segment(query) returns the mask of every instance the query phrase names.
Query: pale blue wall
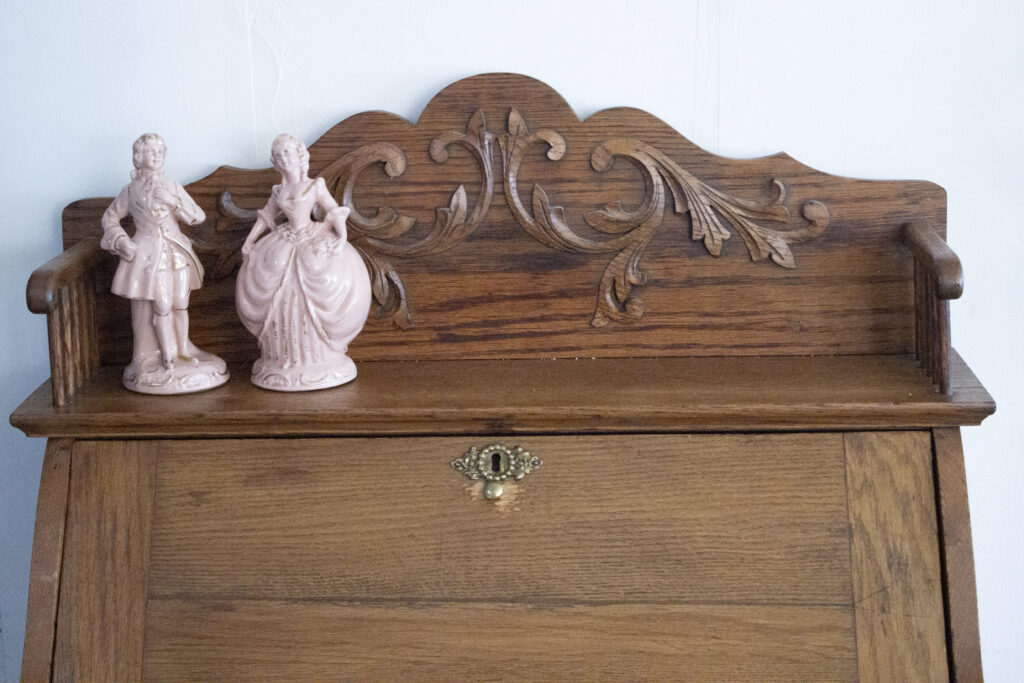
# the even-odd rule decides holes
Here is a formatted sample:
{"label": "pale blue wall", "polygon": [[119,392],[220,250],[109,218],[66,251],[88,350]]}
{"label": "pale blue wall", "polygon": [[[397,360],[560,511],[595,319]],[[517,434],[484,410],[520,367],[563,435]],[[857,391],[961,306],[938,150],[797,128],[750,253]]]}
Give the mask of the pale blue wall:
{"label": "pale blue wall", "polygon": [[[933,179],[949,191],[949,241],[964,260],[967,287],[963,300],[953,303],[954,343],[1000,403],[999,412],[981,428],[964,431],[977,565],[984,663],[990,681],[1022,677],[1021,499],[1022,446],[1013,424],[1022,416],[1021,310],[1024,197],[1022,110],[1024,12],[1018,2],[748,2],[728,0],[628,2],[622,0],[481,2],[176,1],[172,2],[2,2],[0,6],[0,186],[7,208],[0,219],[3,241],[0,274],[0,410],[5,416],[48,375],[43,319],[27,313],[22,295],[30,270],[59,252],[59,212],[71,199],[113,195],[128,179],[130,142],[143,131],[157,130],[169,141],[168,172],[185,183],[204,176],[220,163],[262,168],[273,136],[284,129],[312,141],[334,123],[357,111],[385,108],[413,120],[435,91],[457,78],[488,71],[515,71],[541,78],[561,92],[581,116],[622,103],[646,109],[712,152],[751,157],[783,149],[813,167],[848,176]],[[0,677],[15,678],[20,668],[33,518],[43,444],[3,425],[0,460]]]}

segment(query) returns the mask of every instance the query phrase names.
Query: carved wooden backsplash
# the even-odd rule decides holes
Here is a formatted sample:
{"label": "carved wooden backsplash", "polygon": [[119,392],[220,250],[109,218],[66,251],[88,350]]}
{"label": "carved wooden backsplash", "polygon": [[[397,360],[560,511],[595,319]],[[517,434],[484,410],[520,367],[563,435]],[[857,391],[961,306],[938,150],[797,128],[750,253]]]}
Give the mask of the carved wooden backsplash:
{"label": "carved wooden backsplash", "polygon": [[[923,218],[945,234],[944,190],[928,182],[851,180],[817,172],[782,154],[751,160],[726,159],[701,150],[649,113],[627,108],[604,110],[582,122],[554,90],[536,80],[511,74],[489,74],[459,81],[435,96],[415,126],[394,115],[371,111],[346,119],[310,146],[311,174],[322,175],[339,202],[351,207],[348,235],[369,266],[377,307],[351,351],[356,359],[856,353],[904,353],[913,350],[913,274],[908,252],[899,245],[899,226],[910,218]],[[251,359],[256,349],[234,316],[233,285],[240,245],[278,176],[272,169],[250,171],[224,167],[187,187],[209,216],[192,234],[207,269],[207,282],[192,303],[193,334],[198,342],[232,360]],[[98,232],[98,218],[109,199],[77,201],[65,210],[65,242]],[[126,305],[106,326],[115,338],[108,360],[122,359],[130,337]]]}

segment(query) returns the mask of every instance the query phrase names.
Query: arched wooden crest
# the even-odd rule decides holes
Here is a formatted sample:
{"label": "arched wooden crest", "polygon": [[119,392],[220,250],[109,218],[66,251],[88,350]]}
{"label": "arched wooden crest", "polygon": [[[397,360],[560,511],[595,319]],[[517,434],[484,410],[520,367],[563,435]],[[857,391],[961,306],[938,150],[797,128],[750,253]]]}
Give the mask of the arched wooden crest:
{"label": "arched wooden crest", "polygon": [[[311,174],[323,176],[339,202],[350,207],[349,236],[369,267],[377,306],[351,353],[358,359],[857,353],[905,353],[913,348],[912,270],[908,253],[899,247],[899,225],[911,218],[924,218],[944,233],[945,201],[943,189],[924,182],[851,180],[819,173],[782,154],[751,160],[726,159],[701,150],[657,118],[636,109],[605,109],[581,122],[557,93],[539,81],[512,74],[489,74],[458,81],[433,98],[415,125],[389,113],[369,112],[348,118],[310,146]],[[234,361],[253,357],[256,346],[234,317],[233,281],[241,244],[277,176],[272,169],[249,171],[224,167],[187,187],[209,216],[192,234],[207,268],[207,282],[193,300],[193,335]],[[67,242],[96,232],[103,199],[69,205],[64,217]]]}

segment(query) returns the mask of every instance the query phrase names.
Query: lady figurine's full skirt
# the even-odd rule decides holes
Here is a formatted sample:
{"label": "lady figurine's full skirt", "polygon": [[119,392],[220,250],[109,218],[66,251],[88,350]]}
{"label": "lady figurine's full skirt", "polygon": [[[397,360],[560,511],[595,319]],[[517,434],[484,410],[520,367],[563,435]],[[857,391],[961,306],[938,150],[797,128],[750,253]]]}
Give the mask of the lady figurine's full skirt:
{"label": "lady figurine's full skirt", "polygon": [[298,235],[285,223],[256,244],[243,265],[238,278],[236,295],[237,309],[244,326],[259,339],[260,357],[251,370],[253,383],[264,388],[289,391],[317,389],[339,385],[356,378],[356,366],[347,355],[348,344],[361,330],[368,314],[371,294],[369,276],[358,252],[349,243],[339,240],[324,223],[312,223]]}
{"label": "lady figurine's full skirt", "polygon": [[[348,242],[345,222],[350,209],[338,206],[322,178],[308,178],[308,152],[302,142],[289,135],[279,136],[274,142],[271,159],[282,176],[282,184],[274,186],[266,206],[257,213],[258,218],[242,249],[243,262],[236,284],[236,307],[244,326],[258,338],[260,357],[252,368],[252,382],[260,387],[283,391],[303,391],[337,386],[356,378],[356,366],[347,354],[349,343],[360,332],[368,316],[372,293],[369,275],[360,255]],[[310,214],[317,204],[327,213],[325,222],[312,221]],[[276,225],[277,217],[283,213],[286,221]]]}

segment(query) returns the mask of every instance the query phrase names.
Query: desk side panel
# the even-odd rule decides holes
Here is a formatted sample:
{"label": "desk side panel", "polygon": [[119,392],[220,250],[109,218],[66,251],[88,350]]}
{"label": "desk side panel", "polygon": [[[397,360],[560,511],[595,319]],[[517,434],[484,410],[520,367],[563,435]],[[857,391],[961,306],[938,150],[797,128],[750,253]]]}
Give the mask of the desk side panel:
{"label": "desk side panel", "polygon": [[55,439],[48,441],[44,457],[38,499],[31,564],[27,616],[21,675],[22,681],[50,681],[52,672],[58,603],[65,535],[65,524],[68,499],[71,458],[73,441],[69,439]]}
{"label": "desk side panel", "polygon": [[72,461],[69,502],[53,675],[55,680],[112,681],[141,679],[150,537],[156,472],[158,442],[106,441],[86,441],[75,443]]}
{"label": "desk side panel", "polygon": [[962,682],[983,680],[977,605],[977,597],[965,467],[961,436],[958,428],[933,429],[933,442],[935,454],[936,488],[940,508],[941,536],[947,615],[947,644],[950,649],[950,659],[955,681]]}
{"label": "desk side panel", "polygon": [[845,434],[845,442],[855,616],[860,680],[865,681],[918,680],[938,681],[950,678],[946,655],[945,629],[930,437],[927,431],[907,432],[869,432]]}

